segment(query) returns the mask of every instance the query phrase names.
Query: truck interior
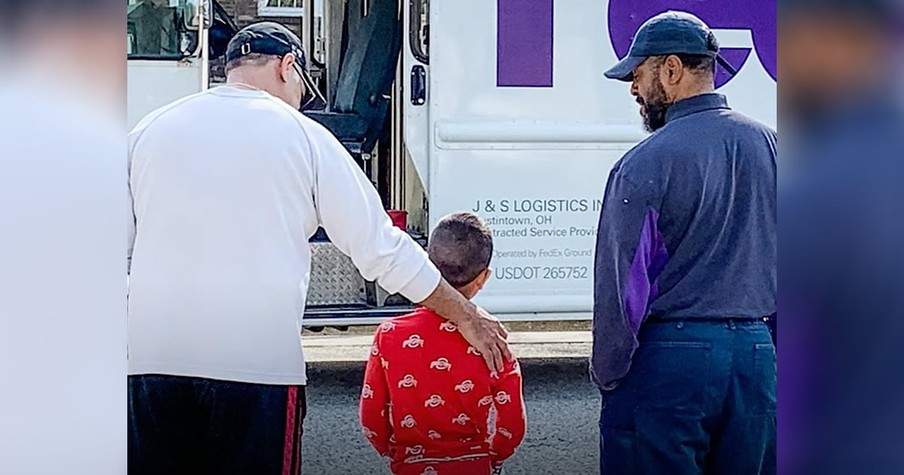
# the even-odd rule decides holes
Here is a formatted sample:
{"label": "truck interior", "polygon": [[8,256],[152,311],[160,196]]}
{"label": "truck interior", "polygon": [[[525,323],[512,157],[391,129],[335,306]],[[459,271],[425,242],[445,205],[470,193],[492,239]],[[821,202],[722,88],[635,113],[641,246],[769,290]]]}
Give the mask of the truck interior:
{"label": "truck interior", "polygon": [[[403,159],[405,154],[400,128],[401,121],[400,74],[400,54],[405,35],[400,0],[324,0],[319,32],[311,26],[312,37],[302,41],[321,45],[321,55],[311,55],[312,73],[319,77],[320,92],[328,101],[321,110],[304,110],[306,115],[322,124],[339,139],[376,187],[387,210],[395,216],[401,216],[413,206],[425,208],[426,198],[411,205],[400,196],[407,180],[418,179],[415,173],[405,174]],[[389,295],[374,282],[364,281],[349,259],[329,243],[329,237],[321,231],[312,240],[312,283],[309,291],[306,321],[367,322],[402,313],[410,309],[410,302],[397,295]],[[426,245],[425,222],[411,227],[404,218],[397,222],[422,245]],[[315,16],[303,20],[314,22]]]}
{"label": "truck interior", "polygon": [[[168,0],[127,0],[127,21],[128,55],[130,59],[162,59],[183,58],[192,54],[198,47],[198,36],[197,29],[191,25],[191,19],[195,14],[196,5],[193,1],[181,0],[175,2]],[[209,58],[218,58],[224,55],[229,41],[239,29],[233,20],[220,4],[215,1],[211,3],[212,12],[209,30]]]}

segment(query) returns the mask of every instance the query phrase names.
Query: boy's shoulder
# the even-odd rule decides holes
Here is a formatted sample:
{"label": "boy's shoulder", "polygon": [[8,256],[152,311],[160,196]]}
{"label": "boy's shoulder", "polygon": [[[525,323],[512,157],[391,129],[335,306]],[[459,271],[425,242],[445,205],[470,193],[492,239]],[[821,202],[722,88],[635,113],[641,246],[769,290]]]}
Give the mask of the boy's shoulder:
{"label": "boy's shoulder", "polygon": [[407,332],[413,331],[428,332],[446,330],[448,331],[457,330],[455,325],[431,310],[423,307],[420,307],[410,313],[385,320],[377,329],[377,334],[390,335],[400,335]]}
{"label": "boy's shoulder", "polygon": [[446,348],[460,347],[467,350],[468,345],[467,341],[458,331],[458,326],[429,309],[421,307],[408,314],[385,320],[377,329],[375,333],[375,343],[384,349],[388,345],[395,346],[401,343],[407,348],[417,348],[422,346],[424,341],[441,341],[441,347]]}

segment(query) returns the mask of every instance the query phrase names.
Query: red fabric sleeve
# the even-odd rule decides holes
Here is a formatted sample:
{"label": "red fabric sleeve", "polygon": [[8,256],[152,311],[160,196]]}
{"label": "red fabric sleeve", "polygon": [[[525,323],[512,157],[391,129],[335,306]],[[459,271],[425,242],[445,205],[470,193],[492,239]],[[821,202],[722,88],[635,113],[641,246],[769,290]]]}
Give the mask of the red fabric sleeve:
{"label": "red fabric sleeve", "polygon": [[363,434],[382,457],[389,457],[389,440],[392,434],[392,426],[389,411],[389,390],[379,343],[379,329],[377,331],[365,371],[365,378],[360,400],[359,413]]}
{"label": "red fabric sleeve", "polygon": [[511,456],[523,440],[526,429],[526,415],[523,397],[520,364],[515,360],[507,363],[503,372],[492,386],[497,414],[496,421],[496,431],[491,443],[491,449],[494,455],[494,465],[499,465]]}

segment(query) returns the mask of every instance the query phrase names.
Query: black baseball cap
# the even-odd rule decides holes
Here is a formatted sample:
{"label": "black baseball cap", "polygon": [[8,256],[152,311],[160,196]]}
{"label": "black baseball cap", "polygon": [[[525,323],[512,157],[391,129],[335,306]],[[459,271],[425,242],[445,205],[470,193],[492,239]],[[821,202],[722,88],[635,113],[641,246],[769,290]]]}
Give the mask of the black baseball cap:
{"label": "black baseball cap", "polygon": [[303,100],[303,106],[314,99],[323,100],[312,79],[308,74],[306,58],[300,38],[285,26],[275,22],[264,21],[252,24],[240,30],[230,41],[227,47],[225,58],[227,63],[233,60],[249,54],[261,54],[281,57],[291,53],[296,57],[296,69],[304,82],[306,90],[306,96]]}
{"label": "black baseball cap", "polygon": [[249,54],[259,54],[281,56],[291,53],[295,55],[302,68],[306,70],[307,66],[302,43],[298,36],[286,27],[278,23],[272,22],[259,22],[248,26],[238,31],[228,44],[226,54],[226,61],[228,62]]}
{"label": "black baseball cap", "polygon": [[636,32],[627,56],[604,73],[607,78],[628,81],[633,80],[633,70],[649,57],[673,54],[682,54],[703,55],[713,57],[733,75],[737,72],[719,54],[719,47],[714,35],[708,26],[696,16],[682,11],[669,11],[653,17],[646,21]]}

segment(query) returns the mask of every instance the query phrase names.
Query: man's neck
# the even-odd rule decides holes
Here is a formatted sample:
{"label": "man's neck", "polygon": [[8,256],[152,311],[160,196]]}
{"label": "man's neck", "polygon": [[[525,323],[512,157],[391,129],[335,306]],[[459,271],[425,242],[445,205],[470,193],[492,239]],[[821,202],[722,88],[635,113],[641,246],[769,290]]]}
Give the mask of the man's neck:
{"label": "man's neck", "polygon": [[676,103],[683,100],[688,99],[702,95],[706,94],[710,94],[715,92],[714,88],[710,87],[711,88],[704,88],[698,89],[684,93],[676,94],[673,103]]}
{"label": "man's neck", "polygon": [[227,85],[236,86],[243,86],[265,91],[269,88],[266,87],[267,82],[260,77],[260,75],[254,73],[254,72],[243,69],[238,69],[227,74],[226,83]]}

